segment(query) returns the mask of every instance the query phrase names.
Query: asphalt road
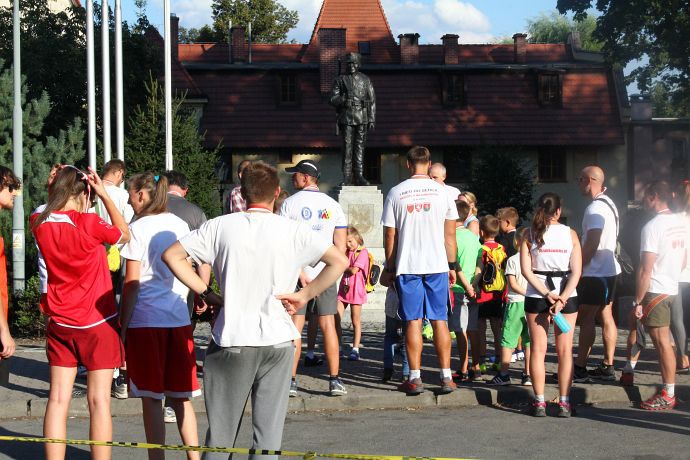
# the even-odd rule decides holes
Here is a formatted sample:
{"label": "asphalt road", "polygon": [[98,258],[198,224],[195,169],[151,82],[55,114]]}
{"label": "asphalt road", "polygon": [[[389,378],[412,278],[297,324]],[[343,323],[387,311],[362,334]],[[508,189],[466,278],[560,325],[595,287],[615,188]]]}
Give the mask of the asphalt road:
{"label": "asphalt road", "polygon": [[[577,416],[570,419],[547,418],[535,419],[524,414],[525,407],[480,407],[449,409],[350,411],[325,413],[302,413],[288,415],[283,441],[283,450],[366,454],[482,458],[486,459],[509,458],[603,458],[690,459],[690,403],[682,403],[672,412],[651,413],[620,404],[577,407]],[[42,418],[0,420],[0,435],[40,436]],[[116,439],[126,441],[145,441],[141,417],[118,417],[114,419]],[[0,459],[42,459],[42,446],[2,441],[0,448]],[[82,440],[88,435],[88,420],[81,418],[70,419],[69,435]],[[146,450],[114,448],[113,459],[146,459]],[[245,418],[236,447],[249,447],[251,440],[250,421]],[[68,459],[89,459],[88,451],[80,447],[68,447]],[[168,424],[168,442],[172,444],[180,443],[175,426]],[[199,432],[205,433],[206,421],[202,414],[199,418]],[[169,452],[166,457],[173,459],[185,458],[182,452]]]}

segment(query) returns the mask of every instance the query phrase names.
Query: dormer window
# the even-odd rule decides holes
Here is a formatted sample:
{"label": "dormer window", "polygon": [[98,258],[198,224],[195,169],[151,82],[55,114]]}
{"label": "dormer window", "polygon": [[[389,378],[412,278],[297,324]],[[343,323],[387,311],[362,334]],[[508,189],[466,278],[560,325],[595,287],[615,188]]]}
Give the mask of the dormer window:
{"label": "dormer window", "polygon": [[443,104],[449,106],[453,106],[464,105],[465,103],[466,90],[465,85],[464,74],[442,74],[443,94]]}
{"label": "dormer window", "polygon": [[291,73],[282,74],[277,76],[277,106],[295,106],[299,105],[300,96],[299,91],[298,78],[296,74]]}
{"label": "dormer window", "polygon": [[363,56],[367,56],[371,54],[371,50],[370,43],[369,41],[359,41],[358,44],[358,50],[359,54]]}
{"label": "dormer window", "polygon": [[563,75],[560,73],[541,73],[537,75],[538,95],[539,104],[543,106],[553,106],[558,107],[562,105],[562,93]]}

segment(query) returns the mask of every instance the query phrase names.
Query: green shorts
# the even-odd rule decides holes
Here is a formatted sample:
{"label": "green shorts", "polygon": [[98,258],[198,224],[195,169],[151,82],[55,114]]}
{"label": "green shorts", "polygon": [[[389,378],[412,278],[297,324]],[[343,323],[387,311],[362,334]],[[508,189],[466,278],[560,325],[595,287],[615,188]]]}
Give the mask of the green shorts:
{"label": "green shorts", "polygon": [[516,348],[518,344],[519,337],[522,337],[522,346],[526,347],[530,345],[530,339],[525,314],[524,302],[509,303],[505,309],[502,333],[501,347]]}
{"label": "green shorts", "polygon": [[676,297],[671,295],[656,294],[648,292],[644,297],[642,302],[644,314],[641,322],[647,327],[666,327],[670,326],[671,320],[671,307]]}

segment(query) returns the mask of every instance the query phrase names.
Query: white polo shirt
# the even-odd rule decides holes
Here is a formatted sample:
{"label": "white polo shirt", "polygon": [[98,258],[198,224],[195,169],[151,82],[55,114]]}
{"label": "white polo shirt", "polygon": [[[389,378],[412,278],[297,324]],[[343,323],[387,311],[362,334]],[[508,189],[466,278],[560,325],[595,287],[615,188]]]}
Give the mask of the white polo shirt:
{"label": "white polo shirt", "polygon": [[215,343],[221,347],[242,346],[270,346],[300,338],[289,314],[275,295],[294,292],[300,270],[307,265],[315,265],[333,243],[326,241],[305,225],[266,211],[234,213],[211,219],[179,241],[195,262],[211,264],[220,288],[224,304],[213,327],[212,336]]}

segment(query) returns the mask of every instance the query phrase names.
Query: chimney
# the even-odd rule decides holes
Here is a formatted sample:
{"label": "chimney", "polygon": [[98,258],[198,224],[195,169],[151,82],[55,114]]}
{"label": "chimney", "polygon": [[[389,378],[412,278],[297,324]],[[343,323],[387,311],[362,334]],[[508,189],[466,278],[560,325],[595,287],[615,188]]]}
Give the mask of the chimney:
{"label": "chimney", "polygon": [[582,48],[582,44],[580,34],[578,31],[570,31],[567,38],[567,43],[570,44],[573,50],[581,50]]}
{"label": "chimney", "polygon": [[419,50],[418,39],[420,35],[417,33],[400,34],[398,37],[400,41],[400,60],[401,64],[419,64]]}
{"label": "chimney", "polygon": [[246,39],[245,27],[231,27],[232,44],[232,48],[231,53],[232,59],[232,63],[242,63],[247,62],[248,58],[248,45]]}
{"label": "chimney", "polygon": [[444,65],[453,65],[459,63],[459,47],[458,42],[459,36],[455,34],[447,34],[441,37],[443,45],[444,55]]}
{"label": "chimney", "polygon": [[526,63],[527,45],[526,41],[527,35],[523,33],[518,33],[513,35],[514,45],[514,59],[516,63]]}
{"label": "chimney", "polygon": [[320,90],[323,95],[331,91],[333,83],[339,72],[339,64],[338,59],[345,54],[346,33],[346,29],[340,28],[321,28],[318,32],[319,54],[320,78]]}
{"label": "chimney", "polygon": [[179,18],[174,14],[170,15],[171,47],[171,60],[178,60],[179,30]]}

